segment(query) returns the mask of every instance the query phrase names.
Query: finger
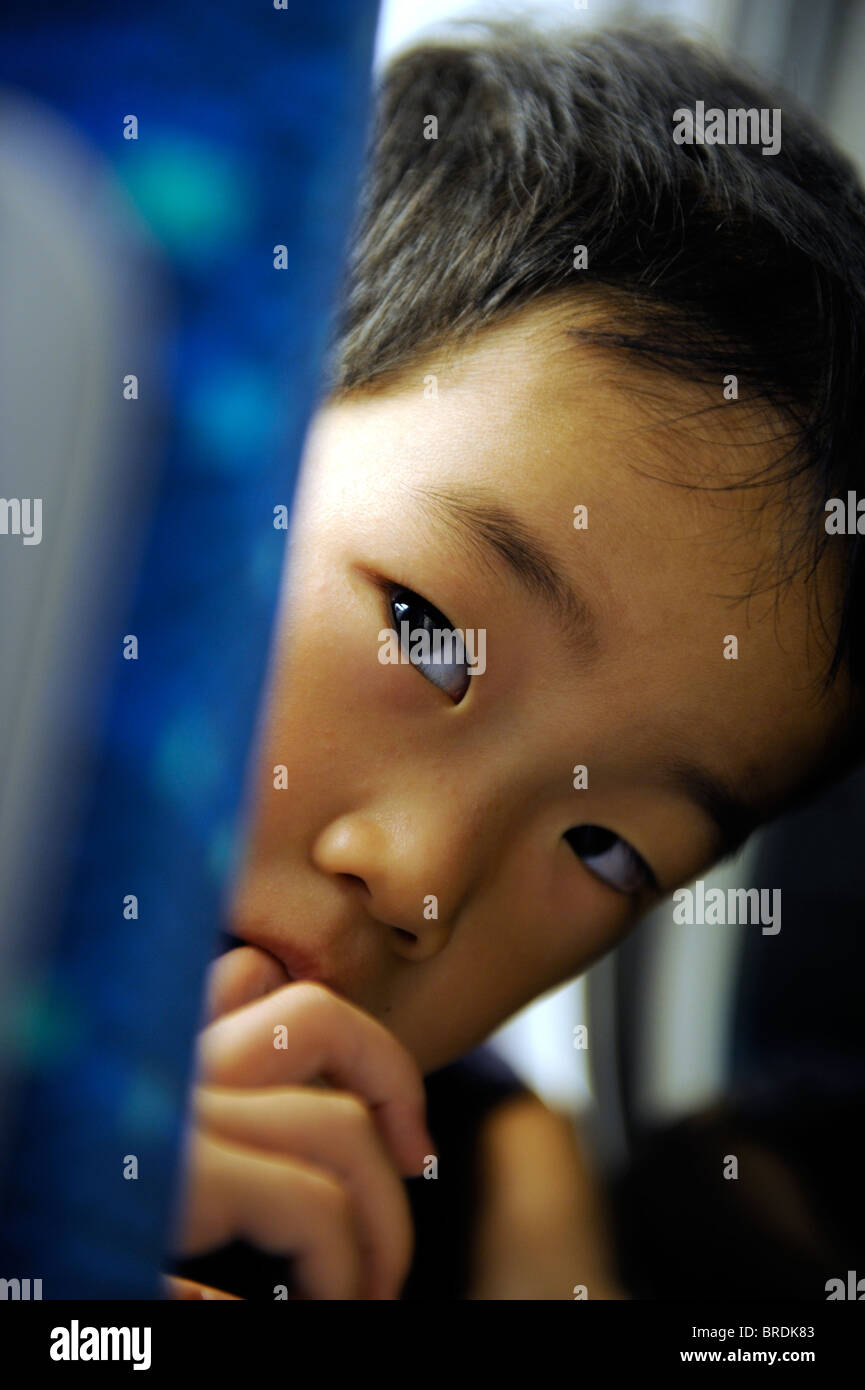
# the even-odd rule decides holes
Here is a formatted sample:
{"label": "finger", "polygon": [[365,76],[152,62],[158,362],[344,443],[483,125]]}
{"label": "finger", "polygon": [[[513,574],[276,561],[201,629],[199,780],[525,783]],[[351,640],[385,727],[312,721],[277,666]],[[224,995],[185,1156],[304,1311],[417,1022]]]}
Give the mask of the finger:
{"label": "finger", "polygon": [[379,1021],[318,983],[295,982],[217,1020],[201,1033],[199,1044],[200,1078],[206,1083],[238,1088],[298,1084],[322,1078],[341,1089],[356,1093],[370,1106],[388,1147],[401,1172],[410,1175],[421,1171],[428,1156],[436,1151],[425,1124],[426,1100],[421,1073],[412,1055]]}
{"label": "finger", "polygon": [[195,1094],[196,1121],[210,1133],[252,1149],[280,1152],[330,1170],[343,1181],[353,1200],[365,1273],[365,1297],[373,1299],[397,1299],[409,1269],[413,1247],[413,1231],[408,1196],[377,1131],[368,1107],[356,1095],[300,1087],[248,1092],[200,1086]]}
{"label": "finger", "polygon": [[178,1240],[178,1254],[198,1256],[236,1239],[246,1239],[265,1252],[293,1258],[293,1276],[306,1299],[348,1300],[361,1298],[362,1268],[352,1201],[344,1186],[330,1174],[298,1159],[279,1158],[199,1133],[193,1133]]}
{"label": "finger", "polygon": [[176,1276],[163,1275],[161,1279],[165,1298],[184,1301],[195,1300],[238,1300],[238,1296],[224,1291]]}
{"label": "finger", "polygon": [[286,973],[280,962],[268,952],[252,946],[243,946],[227,952],[214,961],[209,970],[206,981],[205,1015],[208,1022],[236,1009],[286,984]]}

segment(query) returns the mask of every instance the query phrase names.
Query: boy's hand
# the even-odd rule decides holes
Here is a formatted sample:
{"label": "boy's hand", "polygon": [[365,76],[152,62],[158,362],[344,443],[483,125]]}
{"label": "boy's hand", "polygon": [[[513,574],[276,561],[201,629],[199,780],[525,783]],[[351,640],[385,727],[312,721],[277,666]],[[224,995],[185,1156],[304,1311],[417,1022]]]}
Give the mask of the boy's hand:
{"label": "boy's hand", "polygon": [[401,1177],[420,1173],[426,1155],[435,1151],[425,1125],[425,1096],[421,1074],[412,1056],[379,1022],[323,986],[308,982],[287,983],[278,961],[255,947],[242,947],[221,957],[212,967],[208,993],[209,1022],[198,1040],[199,1082],[195,1091],[176,1253],[196,1256],[236,1239],[246,1239],[264,1251],[291,1257],[302,1296],[313,1299],[397,1299],[408,1270],[414,1245],[409,1205]]}

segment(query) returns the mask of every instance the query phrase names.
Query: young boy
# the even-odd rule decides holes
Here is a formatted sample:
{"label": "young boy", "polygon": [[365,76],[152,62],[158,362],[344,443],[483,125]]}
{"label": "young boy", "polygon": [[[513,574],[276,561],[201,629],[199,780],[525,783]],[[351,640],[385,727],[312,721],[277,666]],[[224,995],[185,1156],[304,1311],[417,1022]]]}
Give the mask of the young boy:
{"label": "young boy", "polygon": [[[806,116],[670,32],[544,35],[513,24],[402,54],[385,74],[331,379],[310,431],[297,503],[267,718],[258,751],[248,852],[233,905],[232,930],[246,943],[214,966],[179,1239],[186,1255],[238,1238],[293,1259],[303,1297],[399,1297],[413,1237],[402,1178],[429,1165],[422,1079],[468,1053],[516,1010],[609,952],[647,909],[743,843],[750,831],[848,767],[861,752],[860,537],[827,530],[827,503],[860,487],[865,425],[865,206],[851,169]],[[528,1096],[492,1112],[481,1135],[488,1186],[480,1209],[472,1297],[616,1296],[587,1177],[564,1124]]]}

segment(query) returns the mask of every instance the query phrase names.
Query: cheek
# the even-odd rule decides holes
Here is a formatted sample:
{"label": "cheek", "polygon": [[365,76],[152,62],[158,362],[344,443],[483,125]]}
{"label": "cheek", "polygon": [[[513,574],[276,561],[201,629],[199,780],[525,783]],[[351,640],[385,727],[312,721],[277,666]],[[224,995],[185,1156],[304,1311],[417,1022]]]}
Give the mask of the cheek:
{"label": "cheek", "polygon": [[514,982],[521,995],[517,1007],[524,1005],[541,995],[581,975],[593,964],[615,947],[627,933],[631,926],[630,913],[607,911],[603,913],[588,908],[581,913],[576,929],[561,932],[556,936],[551,930],[547,940],[540,942],[533,958],[527,962],[520,979]]}
{"label": "cheek", "polygon": [[538,865],[515,859],[502,870],[484,903],[477,903],[471,924],[465,922],[462,936],[455,937],[447,964],[450,977],[442,996],[469,1002],[472,1024],[482,1020],[490,1030],[541,995],[573,979],[619,943],[637,920],[633,904],[605,894],[578,871],[564,882],[557,880],[539,855]]}
{"label": "cheek", "polygon": [[591,964],[617,944],[633,924],[620,911],[612,923],[610,912],[599,912],[595,906],[592,926],[585,921],[579,934],[554,930],[551,921],[542,926],[542,909],[530,919],[484,912],[485,920],[496,920],[496,931],[468,932],[441,957],[441,967],[406,979],[402,989],[391,996],[391,1005],[380,1017],[412,1053],[425,1073],[449,1063],[483,1041],[524,1007],[552,989],[578,977]]}
{"label": "cheek", "polygon": [[545,844],[539,845],[526,878],[528,893],[524,901],[525,929],[530,926],[534,983],[541,989],[547,989],[576,976],[617,944],[633,924],[637,916],[634,899],[615,892],[603,885],[580,861],[567,844],[560,840],[554,852],[545,852]]}
{"label": "cheek", "polygon": [[285,765],[295,804],[312,809],[332,808],[346,781],[366,767],[384,766],[398,741],[394,720],[401,712],[417,709],[422,679],[410,665],[383,665],[378,659],[378,633],[386,624],[386,608],[375,593],[357,593],[344,583],[317,578],[299,590],[296,586],[280,620],[279,646],[266,699],[258,780],[259,794],[266,798],[272,786],[274,766]]}

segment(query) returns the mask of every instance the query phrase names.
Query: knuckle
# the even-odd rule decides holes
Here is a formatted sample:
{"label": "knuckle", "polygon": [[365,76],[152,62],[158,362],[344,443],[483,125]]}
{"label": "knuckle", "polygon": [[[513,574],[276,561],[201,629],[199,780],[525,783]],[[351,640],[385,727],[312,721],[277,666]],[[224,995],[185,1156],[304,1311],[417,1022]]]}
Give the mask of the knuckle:
{"label": "knuckle", "polygon": [[315,981],[298,981],[286,986],[288,999],[294,1007],[315,1012],[325,1009],[330,1011],[341,1002],[339,997],[327,986]]}
{"label": "knuckle", "polygon": [[324,999],[331,1000],[337,997],[330,987],[318,981],[310,980],[301,980],[293,983],[290,987],[295,993],[317,1000]]}
{"label": "knuckle", "polygon": [[344,1184],[331,1174],[320,1173],[315,1176],[310,1184],[319,1215],[336,1225],[345,1226],[352,1222],[353,1209],[351,1196]]}

